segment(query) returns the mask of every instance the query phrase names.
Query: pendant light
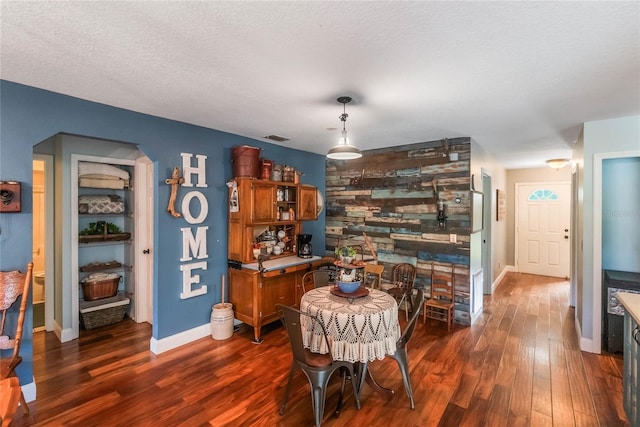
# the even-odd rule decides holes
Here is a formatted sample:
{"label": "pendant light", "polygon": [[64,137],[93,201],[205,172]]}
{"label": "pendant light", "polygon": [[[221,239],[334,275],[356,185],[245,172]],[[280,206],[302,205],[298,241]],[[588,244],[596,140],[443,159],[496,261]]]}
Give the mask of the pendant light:
{"label": "pendant light", "polygon": [[351,102],[352,98],[347,96],[343,96],[336,99],[338,102],[343,104],[343,114],[339,116],[340,119],[343,123],[342,137],[337,145],[330,149],[327,155],[327,158],[337,160],[345,160],[356,159],[362,157],[360,150],[354,146],[348,143],[346,127],[346,120],[348,116],[346,113],[346,104]]}

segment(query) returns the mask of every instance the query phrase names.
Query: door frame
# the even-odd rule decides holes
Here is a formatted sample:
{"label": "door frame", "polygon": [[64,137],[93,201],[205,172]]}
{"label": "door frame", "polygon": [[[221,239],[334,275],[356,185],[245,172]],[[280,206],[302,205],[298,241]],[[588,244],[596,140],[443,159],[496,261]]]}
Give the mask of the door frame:
{"label": "door frame", "polygon": [[44,308],[45,312],[45,331],[54,331],[54,305],[55,258],[54,243],[55,245],[54,233],[54,156],[49,154],[38,154],[34,153],[32,159],[44,162],[44,194],[45,250],[45,282],[44,286],[45,300]]}
{"label": "door frame", "polygon": [[[135,308],[135,319],[136,323],[146,322],[152,324],[153,320],[153,257],[154,203],[154,163],[146,156],[137,157],[134,171],[136,179],[135,186],[135,209],[134,218],[135,240],[134,269],[136,289]],[[150,249],[151,253],[144,253],[145,249]]]}
{"label": "door frame", "polygon": [[[516,266],[516,271],[519,271],[519,240],[520,236],[519,229],[519,198],[521,187],[526,186],[570,185],[569,192],[570,199],[569,202],[569,222],[572,223],[571,196],[572,192],[571,181],[549,181],[547,182],[516,182],[515,185],[514,214],[514,259]],[[567,269],[571,278],[571,259],[572,255],[570,243],[569,252],[569,265]],[[571,225],[568,226],[571,232]]]}
{"label": "door frame", "polygon": [[579,203],[578,184],[578,164],[574,163],[572,167],[571,178],[571,215],[570,228],[571,237],[570,246],[570,307],[577,307],[578,264],[576,257],[581,238],[578,234],[577,228],[578,220],[578,207]]}
{"label": "door frame", "polygon": [[[592,208],[593,220],[593,227],[592,274],[593,291],[592,298],[593,305],[591,350],[584,348],[581,344],[581,349],[594,353],[600,354],[602,350],[601,346],[602,328],[602,189],[602,178],[603,161],[609,159],[636,157],[640,157],[640,150],[638,151],[629,151],[609,153],[595,153],[593,160],[593,204]],[[589,262],[585,258],[584,263]]]}
{"label": "door frame", "polygon": [[493,293],[492,256],[492,223],[493,219],[492,210],[493,203],[492,192],[492,177],[486,169],[481,168],[481,177],[483,197],[483,227],[481,231],[481,266],[483,270],[483,293],[489,295]]}

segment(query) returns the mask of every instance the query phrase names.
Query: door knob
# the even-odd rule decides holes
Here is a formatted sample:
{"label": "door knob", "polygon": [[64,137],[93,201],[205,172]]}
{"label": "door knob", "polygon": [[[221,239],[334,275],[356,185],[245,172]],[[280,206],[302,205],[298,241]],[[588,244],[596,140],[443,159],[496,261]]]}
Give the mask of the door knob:
{"label": "door knob", "polygon": [[563,237],[566,239],[570,238],[566,235]]}
{"label": "door knob", "polygon": [[145,249],[141,252],[143,252],[143,254],[148,254],[150,253],[150,249]]}

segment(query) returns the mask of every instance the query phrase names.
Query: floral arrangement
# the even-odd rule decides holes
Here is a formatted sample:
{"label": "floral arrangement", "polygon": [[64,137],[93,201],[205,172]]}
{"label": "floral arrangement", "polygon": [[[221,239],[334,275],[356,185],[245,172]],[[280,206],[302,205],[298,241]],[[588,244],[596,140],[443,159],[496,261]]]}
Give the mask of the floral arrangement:
{"label": "floral arrangement", "polygon": [[337,257],[349,257],[353,258],[356,254],[356,250],[353,247],[344,245],[345,246],[336,247],[335,249],[335,253]]}

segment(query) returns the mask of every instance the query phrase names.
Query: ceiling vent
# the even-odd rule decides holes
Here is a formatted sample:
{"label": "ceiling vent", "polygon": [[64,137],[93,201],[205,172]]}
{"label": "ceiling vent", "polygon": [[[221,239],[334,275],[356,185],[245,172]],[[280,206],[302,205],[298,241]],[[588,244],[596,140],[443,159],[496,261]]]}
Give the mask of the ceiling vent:
{"label": "ceiling vent", "polygon": [[278,142],[280,142],[289,141],[290,139],[288,138],[276,135],[268,135],[264,137],[264,138]]}

